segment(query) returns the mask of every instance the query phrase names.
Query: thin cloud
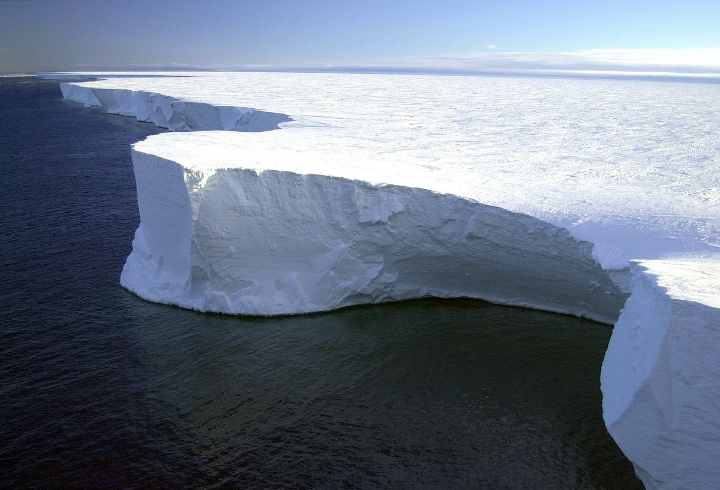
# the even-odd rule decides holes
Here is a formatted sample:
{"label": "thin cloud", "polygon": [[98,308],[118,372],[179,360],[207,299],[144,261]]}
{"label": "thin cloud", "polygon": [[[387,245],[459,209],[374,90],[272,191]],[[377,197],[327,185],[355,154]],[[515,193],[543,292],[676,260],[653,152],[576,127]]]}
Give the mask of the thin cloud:
{"label": "thin cloud", "polygon": [[[410,57],[383,61],[380,66],[410,69],[448,70],[461,72],[546,70],[575,71],[660,72],[692,74],[720,74],[720,49],[678,50],[603,49],[567,52],[497,52],[428,57]],[[497,45],[488,45],[488,49],[494,49]]]}

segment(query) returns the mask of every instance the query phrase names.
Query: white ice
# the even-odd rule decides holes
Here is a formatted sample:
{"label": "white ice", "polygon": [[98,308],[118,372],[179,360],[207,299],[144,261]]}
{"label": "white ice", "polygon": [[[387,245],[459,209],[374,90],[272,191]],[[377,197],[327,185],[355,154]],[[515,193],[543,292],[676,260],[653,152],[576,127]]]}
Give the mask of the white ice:
{"label": "white ice", "polygon": [[121,283],[145,298],[203,310],[267,314],[315,311],[364,302],[424,296],[469,296],[575,314],[613,323],[626,298],[608,278],[632,293],[617,321],[602,371],[605,424],[649,488],[714,488],[720,456],[719,296],[720,232],[720,125],[713,101],[720,100],[720,84],[639,81],[385,75],[253,73],[189,73],[167,78],[119,78],[61,86],[66,97],[180,131],[226,130],[159,134],[133,146],[141,221]]}

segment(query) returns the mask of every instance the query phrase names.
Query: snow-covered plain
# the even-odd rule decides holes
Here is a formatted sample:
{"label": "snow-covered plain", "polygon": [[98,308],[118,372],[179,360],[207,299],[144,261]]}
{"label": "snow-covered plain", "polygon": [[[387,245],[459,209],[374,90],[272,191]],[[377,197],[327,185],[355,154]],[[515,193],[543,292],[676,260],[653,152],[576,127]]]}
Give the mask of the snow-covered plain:
{"label": "snow-covered plain", "polygon": [[256,314],[301,313],[360,303],[423,296],[466,296],[575,314],[614,324],[617,320],[601,375],[606,425],[648,488],[714,488],[720,472],[720,170],[720,120],[713,101],[720,100],[720,84],[579,79],[275,73],[183,73],[171,77],[121,78],[61,85],[65,97],[176,130],[199,132],[159,134],[133,146],[141,223],[120,282],[147,299],[203,310]]}

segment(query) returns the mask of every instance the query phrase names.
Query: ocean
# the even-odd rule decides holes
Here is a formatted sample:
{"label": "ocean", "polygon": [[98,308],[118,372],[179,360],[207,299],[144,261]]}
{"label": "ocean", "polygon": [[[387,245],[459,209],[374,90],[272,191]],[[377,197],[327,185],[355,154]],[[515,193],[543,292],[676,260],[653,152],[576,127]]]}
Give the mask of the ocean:
{"label": "ocean", "polygon": [[642,489],[630,464],[607,433],[601,415],[600,368],[612,327],[577,318],[468,300],[424,300],[349,308],[329,313],[270,318],[209,315],[146,302],[120,287],[118,279],[139,221],[129,144],[161,130],[153,126],[62,100],[57,81],[0,77],[0,164],[3,193],[0,208],[0,488],[209,488],[270,489],[313,488]]}

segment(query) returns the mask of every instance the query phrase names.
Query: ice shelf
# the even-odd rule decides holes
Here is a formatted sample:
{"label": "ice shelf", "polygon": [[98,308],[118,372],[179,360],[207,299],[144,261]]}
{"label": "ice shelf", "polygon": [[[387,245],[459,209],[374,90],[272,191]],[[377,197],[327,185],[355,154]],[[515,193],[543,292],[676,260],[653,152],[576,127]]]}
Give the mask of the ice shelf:
{"label": "ice shelf", "polygon": [[146,299],[202,310],[246,314],[288,314],[331,309],[354,304],[428,296],[463,296],[578,315],[615,325],[601,375],[605,424],[648,488],[715,489],[720,458],[720,206],[718,121],[711,101],[720,99],[720,85],[640,81],[376,75],[255,73],[194,73],[150,78],[134,77],[61,84],[64,97],[187,133],[163,133],[133,145],[133,157],[141,220],[120,283]]}

